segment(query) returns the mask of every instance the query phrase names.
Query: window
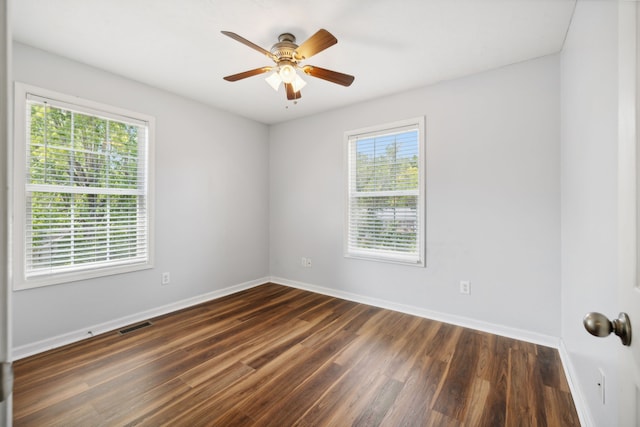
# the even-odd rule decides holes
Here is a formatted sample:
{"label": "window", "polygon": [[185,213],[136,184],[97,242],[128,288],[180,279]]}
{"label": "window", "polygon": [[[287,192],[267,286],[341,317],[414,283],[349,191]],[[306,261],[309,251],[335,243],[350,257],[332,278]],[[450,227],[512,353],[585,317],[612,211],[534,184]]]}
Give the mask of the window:
{"label": "window", "polygon": [[13,273],[15,290],[131,271],[152,267],[152,158],[153,118],[42,89],[16,83],[16,142],[14,150],[14,222],[13,241],[16,247]]}
{"label": "window", "polygon": [[420,118],[346,133],[348,190],[346,230],[345,237],[345,257],[365,258],[424,266],[425,241],[424,224],[425,187],[424,180],[424,118]]}

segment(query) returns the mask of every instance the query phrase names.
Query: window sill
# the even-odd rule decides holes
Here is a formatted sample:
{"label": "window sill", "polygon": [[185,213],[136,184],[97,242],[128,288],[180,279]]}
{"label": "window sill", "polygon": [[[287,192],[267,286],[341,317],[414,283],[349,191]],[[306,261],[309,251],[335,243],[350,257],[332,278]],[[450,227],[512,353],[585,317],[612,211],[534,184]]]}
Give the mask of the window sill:
{"label": "window sill", "polygon": [[423,259],[416,260],[415,258],[408,258],[400,256],[386,256],[378,254],[354,252],[344,253],[345,258],[365,260],[368,261],[381,262],[402,265],[414,267],[425,267],[425,263]]}
{"label": "window sill", "polygon": [[148,262],[143,263],[129,264],[117,266],[113,266],[101,268],[97,268],[80,272],[79,271],[63,273],[42,275],[33,277],[28,279],[14,279],[13,290],[18,291],[32,289],[42,287],[92,279],[150,269],[154,267],[153,263]]}

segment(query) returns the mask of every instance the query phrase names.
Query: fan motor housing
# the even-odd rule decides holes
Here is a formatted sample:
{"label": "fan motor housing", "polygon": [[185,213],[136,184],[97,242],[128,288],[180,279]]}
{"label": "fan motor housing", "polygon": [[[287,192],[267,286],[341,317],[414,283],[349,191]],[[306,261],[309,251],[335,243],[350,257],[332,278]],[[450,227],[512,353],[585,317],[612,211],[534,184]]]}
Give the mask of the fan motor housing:
{"label": "fan motor housing", "polygon": [[296,63],[294,56],[294,51],[299,47],[295,42],[296,40],[295,36],[289,33],[283,33],[278,38],[279,42],[274,44],[271,49],[270,52],[277,57],[279,61],[282,60],[288,60]]}

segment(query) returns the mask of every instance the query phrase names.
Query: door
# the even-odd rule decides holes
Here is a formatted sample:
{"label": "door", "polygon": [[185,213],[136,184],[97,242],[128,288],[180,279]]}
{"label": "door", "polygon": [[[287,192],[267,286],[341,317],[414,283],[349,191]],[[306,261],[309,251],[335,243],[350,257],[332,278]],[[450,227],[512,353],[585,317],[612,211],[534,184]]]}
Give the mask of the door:
{"label": "door", "polygon": [[[8,363],[11,357],[9,309],[11,296],[9,288],[8,257],[8,196],[7,192],[8,184],[8,158],[9,137],[11,130],[9,107],[10,75],[10,64],[11,40],[9,28],[9,7],[10,0],[0,0],[0,364],[3,374],[2,389],[10,388],[10,382],[4,381],[9,375]],[[11,395],[6,391],[1,394],[7,394],[0,403],[0,426],[10,426],[12,417],[11,408]]]}
{"label": "door", "polygon": [[640,241],[640,131],[640,53],[640,9],[635,1],[621,1],[619,11],[619,86],[618,90],[619,120],[618,162],[619,166],[619,210],[618,247],[619,255],[618,296],[620,311],[628,313],[632,326],[631,346],[618,346],[618,376],[620,380],[619,403],[620,426],[640,426],[640,259],[640,252],[637,248]]}
{"label": "door", "polygon": [[[617,59],[618,79],[617,98],[618,128],[617,141],[612,141],[617,147],[617,217],[617,282],[610,290],[617,293],[618,309],[621,313],[627,313],[631,327],[631,341],[625,345],[616,345],[617,357],[616,374],[612,385],[616,390],[609,390],[606,395],[615,396],[613,403],[618,407],[618,426],[625,427],[640,427],[640,240],[640,8],[636,1],[618,0],[618,46]],[[595,322],[589,325],[584,323],[589,331],[597,323],[602,336],[610,332],[609,323],[603,317],[589,316]],[[616,334],[624,335],[617,324]],[[599,384],[602,390],[604,396],[605,384]],[[607,313],[612,317],[618,313]]]}

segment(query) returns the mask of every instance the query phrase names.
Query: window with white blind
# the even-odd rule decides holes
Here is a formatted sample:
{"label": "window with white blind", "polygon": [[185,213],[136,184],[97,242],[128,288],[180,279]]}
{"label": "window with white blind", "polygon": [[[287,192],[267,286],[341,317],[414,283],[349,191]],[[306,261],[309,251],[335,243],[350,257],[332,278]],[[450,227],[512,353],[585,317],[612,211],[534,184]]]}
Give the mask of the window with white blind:
{"label": "window with white blind", "polygon": [[346,132],[347,184],[347,214],[345,232],[345,257],[374,259],[420,266],[425,266],[425,226],[424,117],[354,131]]}
{"label": "window with white blind", "polygon": [[16,84],[14,168],[14,222],[13,241],[16,248],[14,260],[14,288],[22,289],[132,271],[152,267],[153,244],[152,207],[152,157],[153,118],[148,116],[22,84]]}

